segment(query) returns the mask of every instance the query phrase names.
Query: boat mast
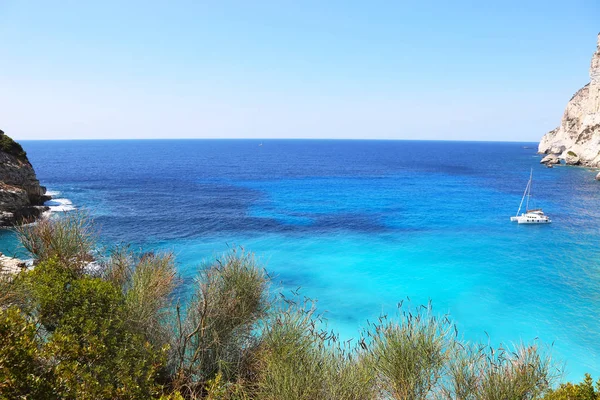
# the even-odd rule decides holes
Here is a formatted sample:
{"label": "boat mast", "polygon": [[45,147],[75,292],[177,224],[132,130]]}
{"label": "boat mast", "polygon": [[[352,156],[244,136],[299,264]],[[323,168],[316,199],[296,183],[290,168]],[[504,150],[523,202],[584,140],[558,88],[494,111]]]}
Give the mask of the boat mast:
{"label": "boat mast", "polygon": [[523,195],[517,212],[516,215],[517,216],[518,216],[521,210],[523,202],[525,198],[528,195],[529,187],[530,189],[531,177],[527,184]]}
{"label": "boat mast", "polygon": [[526,213],[529,209],[529,203],[531,195],[532,177],[532,167],[530,173],[530,178],[527,187],[528,191],[527,192]]}

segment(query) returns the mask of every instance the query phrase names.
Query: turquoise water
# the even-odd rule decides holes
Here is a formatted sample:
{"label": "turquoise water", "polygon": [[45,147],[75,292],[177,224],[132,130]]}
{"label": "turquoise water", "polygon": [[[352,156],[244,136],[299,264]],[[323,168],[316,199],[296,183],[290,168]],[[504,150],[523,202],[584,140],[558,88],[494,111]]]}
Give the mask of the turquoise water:
{"label": "turquoise water", "polygon": [[[237,244],[256,253],[274,279],[274,285],[287,290],[301,287],[302,293],[318,300],[319,310],[325,313],[331,327],[347,339],[357,337],[359,330],[382,313],[393,313],[398,302],[409,297],[413,305],[432,301],[435,312],[450,314],[465,339],[509,343],[538,341],[551,346],[554,357],[567,363],[567,378],[578,379],[586,372],[600,375],[600,261],[598,243],[600,236],[600,185],[592,179],[595,174],[582,168],[557,167],[550,170],[540,165],[534,144],[502,143],[346,141],[262,141],[199,140],[195,141],[111,141],[23,142],[43,184],[78,207],[86,207],[95,218],[105,243],[132,242],[147,249],[175,250],[184,284],[189,285],[201,262]],[[520,226],[509,221],[519,204],[531,167],[534,171],[534,200],[554,219],[550,226]],[[0,236],[0,251],[9,252],[17,246],[9,232]]]}

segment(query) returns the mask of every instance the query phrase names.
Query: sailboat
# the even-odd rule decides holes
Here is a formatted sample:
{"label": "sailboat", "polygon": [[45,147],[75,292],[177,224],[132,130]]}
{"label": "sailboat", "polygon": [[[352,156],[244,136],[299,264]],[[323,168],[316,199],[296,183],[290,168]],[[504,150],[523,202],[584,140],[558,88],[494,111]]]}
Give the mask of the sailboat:
{"label": "sailboat", "polygon": [[[535,209],[529,209],[529,205],[531,197],[532,177],[532,170],[531,168],[530,177],[526,187],[518,210],[515,216],[513,216],[509,219],[514,222],[518,222],[518,224],[544,224],[551,223],[551,220],[548,216],[544,214],[541,208]],[[525,208],[526,211],[520,215],[521,209],[525,200],[527,197]]]}

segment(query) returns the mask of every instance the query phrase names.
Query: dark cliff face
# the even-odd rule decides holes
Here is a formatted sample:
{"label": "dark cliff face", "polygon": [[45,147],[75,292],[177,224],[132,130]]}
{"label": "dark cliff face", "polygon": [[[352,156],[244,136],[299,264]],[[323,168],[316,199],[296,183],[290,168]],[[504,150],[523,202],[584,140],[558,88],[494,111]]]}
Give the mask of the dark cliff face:
{"label": "dark cliff face", "polygon": [[50,198],[46,193],[46,189],[38,182],[33,168],[21,146],[0,130],[0,226],[9,226],[34,219],[40,216],[47,208],[42,204]]}

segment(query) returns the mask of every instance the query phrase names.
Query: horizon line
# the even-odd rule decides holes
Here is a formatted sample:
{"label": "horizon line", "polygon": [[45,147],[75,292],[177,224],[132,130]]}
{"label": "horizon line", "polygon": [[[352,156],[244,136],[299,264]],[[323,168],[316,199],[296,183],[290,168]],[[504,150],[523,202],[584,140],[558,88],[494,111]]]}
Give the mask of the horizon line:
{"label": "horizon line", "polygon": [[238,140],[259,141],[396,141],[419,142],[467,142],[490,143],[537,143],[540,141],[524,141],[502,140],[481,140],[459,139],[406,139],[384,138],[245,138],[241,137],[227,138],[195,138],[181,137],[179,138],[81,138],[65,139],[61,138],[55,139],[13,139],[20,142],[47,141],[134,141],[163,141],[210,140],[229,140],[234,141]]}

